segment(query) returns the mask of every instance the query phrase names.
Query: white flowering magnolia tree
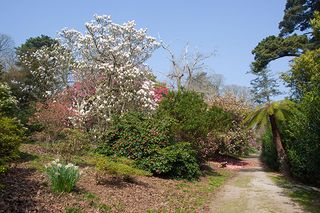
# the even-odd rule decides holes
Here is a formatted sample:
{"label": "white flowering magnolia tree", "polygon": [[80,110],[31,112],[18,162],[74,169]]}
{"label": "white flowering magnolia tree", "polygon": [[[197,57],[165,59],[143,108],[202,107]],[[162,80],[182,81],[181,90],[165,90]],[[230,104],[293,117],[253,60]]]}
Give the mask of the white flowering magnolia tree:
{"label": "white flowering magnolia tree", "polygon": [[31,72],[33,79],[37,82],[32,84],[31,88],[24,88],[26,89],[39,99],[47,99],[62,91],[68,84],[72,66],[73,62],[73,58],[71,52],[61,46],[61,45],[57,44],[49,47],[44,46],[34,52],[30,53],[20,56],[20,60],[25,68]]}
{"label": "white flowering magnolia tree", "polygon": [[[33,54],[34,58],[41,65],[35,70],[31,69],[33,75],[37,77],[42,83],[48,87],[52,87],[52,92],[56,92],[56,85],[68,85],[68,78],[71,71],[73,82],[90,82],[94,88],[94,93],[89,93],[89,97],[79,99],[82,103],[76,103],[77,106],[83,106],[83,109],[77,110],[87,115],[89,111],[96,119],[100,125],[105,127],[112,115],[116,114],[120,115],[131,110],[138,111],[150,112],[156,108],[156,102],[154,98],[153,85],[154,76],[148,67],[145,62],[160,45],[155,39],[147,35],[147,29],[136,29],[135,21],[130,21],[121,25],[113,23],[110,16],[98,16],[96,15],[92,21],[85,24],[86,31],[83,33],[73,29],[63,29],[59,34],[59,45],[49,48],[44,48],[37,51]],[[27,66],[29,62],[25,62]]]}
{"label": "white flowering magnolia tree", "polygon": [[92,21],[85,24],[87,30],[84,34],[72,29],[65,29],[60,32],[60,38],[61,44],[72,52],[75,58],[74,77],[75,81],[81,81],[91,79],[96,83],[96,90],[95,95],[91,98],[92,110],[100,120],[107,121],[114,114],[121,114],[131,110],[146,111],[154,110],[156,103],[153,97],[153,75],[144,63],[160,45],[154,38],[147,36],[147,29],[136,29],[134,20],[120,25],[113,23],[110,16],[98,16],[96,15]]}

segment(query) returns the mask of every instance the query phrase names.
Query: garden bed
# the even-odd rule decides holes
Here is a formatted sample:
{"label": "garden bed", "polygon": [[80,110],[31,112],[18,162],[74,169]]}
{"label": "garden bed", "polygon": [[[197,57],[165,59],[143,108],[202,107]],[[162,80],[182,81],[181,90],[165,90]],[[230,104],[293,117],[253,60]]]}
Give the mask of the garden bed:
{"label": "garden bed", "polygon": [[207,201],[216,190],[235,173],[231,170],[218,168],[218,164],[213,162],[208,164],[205,174],[197,181],[192,182],[181,180],[164,179],[155,177],[136,177],[129,181],[124,181],[121,179],[106,175],[102,183],[97,184],[95,178],[95,168],[89,165],[84,165],[80,167],[83,173],[74,192],[67,194],[58,194],[52,193],[47,179],[42,170],[42,166],[51,160],[54,156],[47,155],[42,148],[36,144],[23,144],[21,149],[24,153],[20,162],[15,165],[5,176],[0,177],[0,182],[4,184],[0,197],[0,211],[7,212],[160,212],[180,210],[184,212],[194,211],[199,212],[207,212],[208,208]]}

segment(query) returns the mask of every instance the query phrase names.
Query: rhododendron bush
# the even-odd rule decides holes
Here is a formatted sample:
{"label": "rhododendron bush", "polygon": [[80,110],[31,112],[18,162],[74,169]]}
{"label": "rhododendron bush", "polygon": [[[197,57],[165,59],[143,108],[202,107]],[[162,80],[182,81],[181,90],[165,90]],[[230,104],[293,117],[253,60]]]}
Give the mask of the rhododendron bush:
{"label": "rhododendron bush", "polygon": [[153,93],[154,91],[154,99],[157,103],[161,101],[169,92],[169,90],[166,86],[162,85],[155,85],[154,88]]}
{"label": "rhododendron bush", "polygon": [[207,103],[211,106],[215,106],[220,108],[227,112],[231,113],[233,116],[233,122],[231,123],[231,127],[229,131],[223,134],[216,135],[212,135],[212,140],[216,141],[219,145],[219,152],[222,154],[228,154],[240,156],[249,154],[249,152],[252,148],[257,146],[253,132],[245,127],[242,122],[246,115],[250,112],[251,108],[250,104],[246,100],[242,98],[238,98],[234,95],[227,92],[225,95],[212,97]]}

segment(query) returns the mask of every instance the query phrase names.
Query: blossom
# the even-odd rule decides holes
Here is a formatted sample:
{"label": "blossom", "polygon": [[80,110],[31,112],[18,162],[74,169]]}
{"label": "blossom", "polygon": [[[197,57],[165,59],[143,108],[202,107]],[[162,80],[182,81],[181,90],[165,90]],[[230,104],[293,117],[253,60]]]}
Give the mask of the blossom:
{"label": "blossom", "polygon": [[[38,49],[34,52],[29,52],[24,55],[18,56],[23,66],[29,70],[37,82],[32,88],[28,88],[34,92],[41,93],[43,97],[39,98],[46,98],[51,97],[57,93],[63,90],[68,85],[70,70],[72,66],[74,60],[70,52],[59,44],[54,45],[49,47],[48,46],[44,46]],[[35,63],[39,66],[34,66]]]}
{"label": "blossom", "polygon": [[[22,56],[21,60],[35,78],[40,82],[33,90],[43,91],[48,106],[54,106],[64,112],[62,115],[56,116],[63,119],[62,125],[83,126],[91,120],[97,121],[99,126],[104,128],[114,114],[120,115],[129,111],[140,111],[148,113],[152,113],[157,106],[158,101],[155,97],[154,86],[154,82],[155,77],[145,62],[160,45],[155,38],[151,37],[147,34],[147,29],[136,29],[136,24],[133,20],[122,24],[113,23],[110,16],[102,15],[103,16],[95,15],[93,20],[85,24],[86,32],[82,33],[74,29],[62,29],[59,33],[58,44],[48,47],[43,47],[31,54],[31,59],[26,57]],[[35,62],[40,65],[34,68],[31,61]],[[70,82],[70,77],[74,83],[73,86]],[[57,122],[53,119],[54,126]],[[51,113],[57,115],[58,109],[55,113]],[[42,113],[45,115],[50,113]]]}
{"label": "blossom", "polygon": [[151,56],[152,52],[161,45],[153,38],[147,35],[147,29],[135,29],[136,25],[134,21],[130,21],[121,25],[113,23],[110,16],[101,16],[95,15],[93,20],[85,24],[87,30],[84,34],[73,29],[64,29],[59,33],[61,45],[65,47],[75,55],[77,59],[73,67],[75,79],[80,82],[90,77],[95,84],[96,91],[90,98],[91,100],[90,105],[85,107],[91,113],[106,119],[103,121],[107,122],[113,114],[121,114],[131,110],[135,110],[148,112],[154,110],[157,104],[153,97],[153,75],[148,67],[144,62]]}
{"label": "blossom", "polygon": [[74,165],[70,163],[68,163],[65,167],[67,168],[74,167]]}

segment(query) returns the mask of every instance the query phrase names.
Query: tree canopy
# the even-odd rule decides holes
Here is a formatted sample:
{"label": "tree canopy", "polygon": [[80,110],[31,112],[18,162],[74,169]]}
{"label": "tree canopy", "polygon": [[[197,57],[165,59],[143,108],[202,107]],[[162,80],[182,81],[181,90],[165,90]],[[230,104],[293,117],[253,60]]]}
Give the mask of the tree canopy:
{"label": "tree canopy", "polygon": [[291,34],[297,30],[301,31],[305,31],[311,27],[310,22],[314,17],[314,12],[320,10],[320,1],[318,0],[287,0],[286,6],[285,7],[283,20],[279,23],[280,35],[281,36],[286,36],[290,34]]}
{"label": "tree canopy", "polygon": [[[313,25],[311,20],[314,20],[316,12],[320,10],[320,0],[288,0],[284,11],[285,13],[283,19],[279,24],[280,34],[277,36],[273,35],[268,37],[264,39],[256,46],[252,52],[255,61],[252,64],[254,72],[259,72],[263,70],[270,62],[278,59],[283,57],[292,56],[297,57],[307,50],[312,49],[317,49],[320,45],[318,37],[308,31]],[[299,30],[303,34],[296,35]]]}
{"label": "tree canopy", "polygon": [[53,45],[58,43],[58,41],[46,35],[42,35],[35,37],[31,37],[28,39],[27,39],[25,43],[24,43],[16,49],[16,52],[18,56],[24,55],[29,52],[30,53],[35,51],[45,46],[48,47],[53,46]]}

